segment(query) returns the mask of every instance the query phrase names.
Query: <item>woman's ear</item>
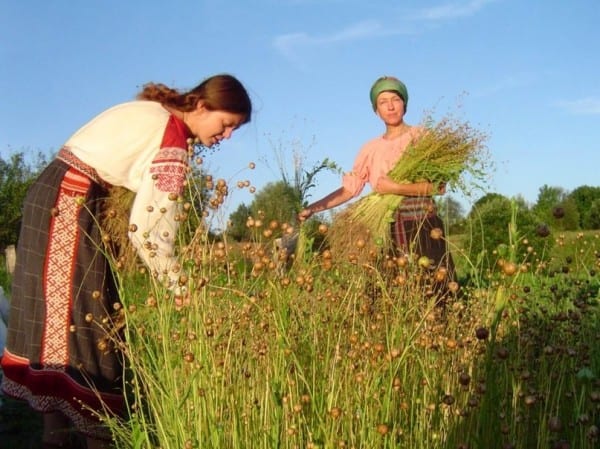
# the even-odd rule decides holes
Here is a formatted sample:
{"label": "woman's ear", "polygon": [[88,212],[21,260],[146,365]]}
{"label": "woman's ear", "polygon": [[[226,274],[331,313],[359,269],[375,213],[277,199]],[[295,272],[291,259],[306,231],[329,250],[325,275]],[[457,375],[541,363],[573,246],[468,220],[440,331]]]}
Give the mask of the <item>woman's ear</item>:
{"label": "woman's ear", "polygon": [[198,100],[196,104],[196,111],[200,112],[205,111],[207,110],[205,104],[203,100]]}

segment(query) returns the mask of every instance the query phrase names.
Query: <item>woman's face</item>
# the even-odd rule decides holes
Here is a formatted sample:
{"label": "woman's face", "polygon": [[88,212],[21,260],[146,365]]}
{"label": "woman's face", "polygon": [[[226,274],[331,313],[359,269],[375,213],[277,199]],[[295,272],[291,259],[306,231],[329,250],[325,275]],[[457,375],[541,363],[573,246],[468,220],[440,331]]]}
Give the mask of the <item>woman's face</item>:
{"label": "woman's face", "polygon": [[219,110],[210,110],[206,108],[202,102],[198,102],[196,109],[185,114],[184,121],[194,136],[198,138],[203,145],[209,147],[218,143],[224,139],[229,139],[234,131],[242,125],[245,119],[245,115]]}
{"label": "woman's face", "polygon": [[388,125],[398,125],[402,123],[405,111],[404,100],[396,92],[387,91],[380,93],[377,98],[376,103],[377,108],[376,109],[377,115]]}

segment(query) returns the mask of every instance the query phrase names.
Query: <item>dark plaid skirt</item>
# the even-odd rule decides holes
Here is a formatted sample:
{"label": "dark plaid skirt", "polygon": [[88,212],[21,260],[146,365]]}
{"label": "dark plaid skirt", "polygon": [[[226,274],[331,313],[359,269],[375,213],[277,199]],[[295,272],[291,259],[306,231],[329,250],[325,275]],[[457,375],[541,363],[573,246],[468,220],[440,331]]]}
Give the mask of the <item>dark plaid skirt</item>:
{"label": "dark plaid skirt", "polygon": [[[432,262],[432,268],[445,267],[448,274],[447,279],[452,281],[455,277],[455,266],[447,245],[443,222],[437,214],[435,203],[431,197],[405,197],[395,212],[394,221],[391,226],[391,235],[397,250],[401,252],[413,254],[418,257],[427,256]],[[440,236],[432,237],[432,232],[435,228],[434,234],[441,232]]]}
{"label": "dark plaid skirt", "polygon": [[118,415],[123,409],[122,359],[116,345],[113,320],[120,307],[115,280],[103,249],[98,220],[106,190],[80,171],[57,159],[48,166],[30,189],[25,200],[13,282],[7,345],[1,362],[3,371],[2,389],[8,395],[28,401],[33,408],[42,412],[60,411],[70,418],[78,430],[91,437],[99,438],[108,437],[107,429],[100,425],[94,411],[110,410]]}

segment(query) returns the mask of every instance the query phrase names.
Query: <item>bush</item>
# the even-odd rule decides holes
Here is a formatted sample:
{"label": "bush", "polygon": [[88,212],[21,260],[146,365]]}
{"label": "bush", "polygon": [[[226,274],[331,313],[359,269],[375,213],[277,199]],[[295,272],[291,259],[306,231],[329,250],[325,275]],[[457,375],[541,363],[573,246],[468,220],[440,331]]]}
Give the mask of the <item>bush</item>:
{"label": "bush", "polygon": [[521,201],[520,202],[500,196],[484,202],[471,211],[468,221],[467,228],[470,239],[465,245],[471,261],[478,261],[484,270],[489,269],[498,258],[510,259],[514,262],[524,262],[533,260],[537,255],[547,252],[552,246],[551,229],[546,225],[538,221],[534,213]]}
{"label": "bush", "polygon": [[10,244],[16,244],[19,232],[22,213],[22,205],[26,194],[29,187],[36,178],[40,172],[42,167],[46,164],[45,159],[42,155],[37,155],[37,161],[33,164],[26,162],[24,152],[13,154],[7,161],[0,157],[0,204],[2,204],[2,208],[0,208],[0,251]]}

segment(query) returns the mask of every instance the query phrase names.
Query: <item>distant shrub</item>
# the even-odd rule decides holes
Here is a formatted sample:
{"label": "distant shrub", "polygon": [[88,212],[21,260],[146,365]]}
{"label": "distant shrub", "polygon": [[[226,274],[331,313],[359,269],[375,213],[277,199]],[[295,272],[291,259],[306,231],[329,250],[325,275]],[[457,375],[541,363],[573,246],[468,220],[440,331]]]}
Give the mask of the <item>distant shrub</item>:
{"label": "distant shrub", "polygon": [[533,212],[521,201],[516,201],[501,196],[497,196],[474,207],[469,216],[467,223],[467,233],[471,239],[465,244],[471,261],[480,261],[484,268],[488,268],[499,258],[511,259],[515,262],[531,261],[538,255],[551,249],[553,242],[551,230],[546,224],[540,223]]}

